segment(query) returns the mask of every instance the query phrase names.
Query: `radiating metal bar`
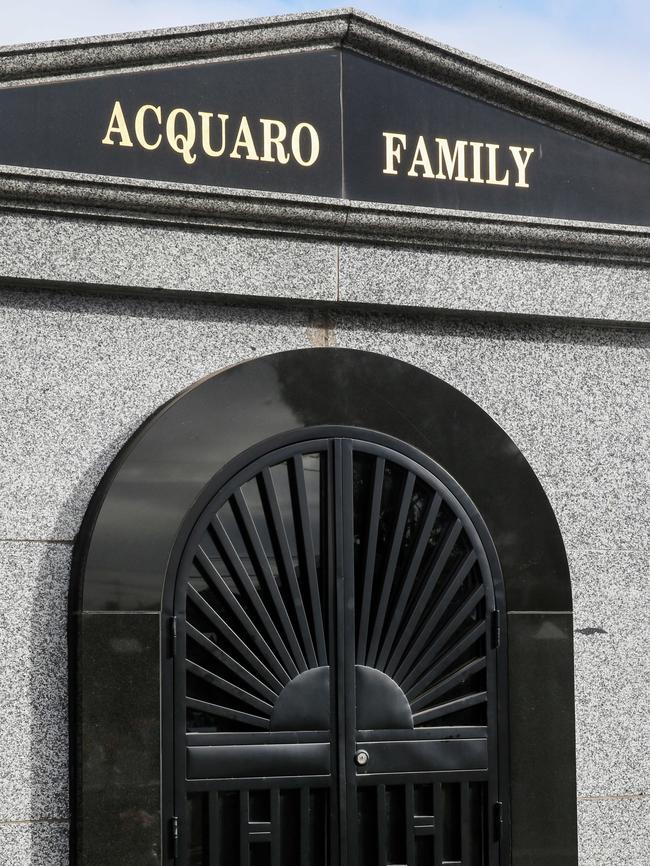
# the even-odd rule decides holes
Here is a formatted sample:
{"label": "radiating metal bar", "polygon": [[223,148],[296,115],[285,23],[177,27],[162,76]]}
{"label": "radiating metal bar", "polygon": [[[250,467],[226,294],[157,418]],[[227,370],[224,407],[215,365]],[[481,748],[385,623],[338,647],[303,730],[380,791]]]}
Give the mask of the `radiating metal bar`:
{"label": "radiating metal bar", "polygon": [[283,684],[260,660],[241,639],[230,626],[210,605],[191,584],[188,584],[187,593],[188,597],[206,616],[217,629],[232,645],[252,667],[256,674],[272,688],[276,688],[278,693],[282,690]]}
{"label": "radiating metal bar", "polygon": [[255,696],[199,665],[189,660],[186,660],[186,668],[188,673],[191,673],[227,693],[233,696],[250,707],[266,714],[270,718],[273,708],[272,704],[266,702]]}
{"label": "radiating metal bar", "polygon": [[413,622],[409,624],[409,628],[404,628],[401,637],[392,653],[386,666],[386,673],[393,678],[403,656],[414,634],[420,630],[419,620],[423,614],[437,584],[439,578],[450,556],[462,529],[462,523],[460,519],[456,519],[449,527],[440,545],[431,568],[423,583],[415,603],[416,613]]}
{"label": "radiating metal bar", "polygon": [[327,665],[327,656],[323,618],[316,562],[309,512],[302,454],[296,454],[289,463],[290,473],[290,480],[294,487],[294,499],[297,506],[297,539],[301,539],[308,580],[318,663],[321,667]]}
{"label": "radiating metal bar", "polygon": [[469,708],[469,707],[483,703],[487,700],[487,692],[483,691],[482,692],[471,694],[427,709],[413,715],[413,720],[415,725],[423,724],[425,722]]}
{"label": "radiating metal bar", "polygon": [[197,710],[207,713],[207,714],[229,719],[247,724],[253,727],[269,730],[269,719],[235,710],[230,708],[196,699],[188,697],[186,699],[186,707]]}
{"label": "radiating metal bar", "polygon": [[[465,652],[486,633],[486,620],[481,620],[464,635],[442,656],[437,657],[444,643],[442,631],[427,651],[426,656],[427,660],[434,660],[432,666],[426,670],[425,674],[404,692],[411,702],[420,694],[427,689]],[[455,614],[449,624],[451,633],[455,632],[468,614],[475,606],[461,617]],[[464,613],[465,604],[457,614]],[[467,608],[472,599],[473,595],[468,601]],[[454,622],[458,617],[458,623]],[[447,625],[443,631],[447,630]]]}
{"label": "radiating metal bar", "polygon": [[366,664],[366,653],[376,557],[377,549],[378,533],[385,468],[385,461],[382,457],[375,460],[371,502],[371,506],[366,543],[366,551],[364,567],[362,599],[357,646],[357,664]]}
{"label": "radiating metal bar", "polygon": [[262,580],[270,595],[298,669],[302,672],[307,670],[307,664],[302,650],[282,596],[250,510],[240,489],[235,492],[230,500],[231,506],[245,544],[249,547],[249,553],[257,574]]}
{"label": "radiating metal bar", "polygon": [[404,627],[403,619],[407,605],[409,599],[426,550],[427,545],[441,506],[442,498],[438,492],[430,498],[426,512],[421,524],[417,541],[410,559],[409,566],[399,591],[397,602],[391,613],[390,622],[386,637],[377,659],[377,666],[380,670],[384,670],[387,664],[399,629]]}
{"label": "radiating metal bar", "polygon": [[219,662],[261,695],[274,704],[278,695],[264,683],[252,674],[191,624],[186,622],[186,635],[208,652]]}
{"label": "radiating metal bar", "polygon": [[477,553],[473,550],[468,551],[457,567],[451,579],[433,608],[419,627],[419,633],[409,648],[394,676],[398,683],[403,684],[407,675],[418,657],[432,637],[435,628],[446,612],[453,599],[459,591],[466,578],[477,559]]}
{"label": "radiating metal bar", "polygon": [[309,667],[318,667],[314,645],[308,622],[303,599],[290,548],[273,478],[269,468],[265,467],[258,477],[263,503],[268,511],[269,523],[273,528],[285,575],[289,585],[306,656]]}
{"label": "radiating metal bar", "polygon": [[366,664],[371,667],[376,667],[376,660],[384,627],[386,613],[395,577],[395,573],[400,552],[402,548],[405,527],[411,505],[415,479],[415,475],[409,471],[403,483],[401,493],[401,499],[397,517],[393,530],[393,534],[389,554],[384,572],[379,602],[375,616]]}
{"label": "radiating metal bar", "polygon": [[416,712],[422,709],[439,697],[460,684],[467,678],[481,670],[485,669],[487,664],[486,656],[472,660],[444,679],[440,681],[411,704],[412,711]]}
{"label": "radiating metal bar", "polygon": [[236,575],[256,613],[262,622],[273,645],[283,665],[291,676],[295,677],[299,672],[293,659],[282,639],[275,624],[272,619],[266,606],[260,597],[248,573],[224,527],[220,518],[217,514],[212,520],[212,524],[217,540],[220,554],[230,573]]}
{"label": "radiating metal bar", "polygon": [[402,681],[401,686],[405,691],[409,691],[414,683],[421,677],[435,659],[448,640],[475,609],[485,595],[485,589],[482,583],[470,595],[440,632],[436,638]]}
{"label": "radiating metal bar", "polygon": [[227,583],[214,564],[209,558],[203,548],[199,546],[195,555],[194,561],[210,584],[219,594],[230,610],[232,614],[253,643],[261,653],[278,678],[285,684],[291,679],[277,657]]}

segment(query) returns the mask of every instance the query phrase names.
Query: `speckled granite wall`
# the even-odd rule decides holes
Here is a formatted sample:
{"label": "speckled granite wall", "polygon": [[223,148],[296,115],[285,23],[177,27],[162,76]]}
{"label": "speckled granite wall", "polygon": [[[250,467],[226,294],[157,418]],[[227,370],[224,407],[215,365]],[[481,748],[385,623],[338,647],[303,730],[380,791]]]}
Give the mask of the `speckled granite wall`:
{"label": "speckled granite wall", "polygon": [[[0,467],[0,738],[4,747],[0,769],[0,852],[10,866],[65,866],[67,859],[66,599],[72,541],[92,491],[122,443],[153,409],[203,375],[250,357],[289,348],[331,344],[378,351],[413,363],[458,387],[493,416],[516,442],[541,478],[563,529],[574,581],[580,843],[580,866],[603,866],[623,860],[627,866],[648,866],[650,812],[647,692],[650,668],[646,651],[650,594],[648,575],[648,470],[650,337],[641,330],[563,322],[533,324],[522,319],[500,322],[376,314],[222,306],[210,301],[132,299],[47,291],[0,291],[1,462]],[[387,277],[379,252],[358,272],[348,265],[358,290]],[[334,280],[333,256],[317,249],[319,274],[323,286]]]}

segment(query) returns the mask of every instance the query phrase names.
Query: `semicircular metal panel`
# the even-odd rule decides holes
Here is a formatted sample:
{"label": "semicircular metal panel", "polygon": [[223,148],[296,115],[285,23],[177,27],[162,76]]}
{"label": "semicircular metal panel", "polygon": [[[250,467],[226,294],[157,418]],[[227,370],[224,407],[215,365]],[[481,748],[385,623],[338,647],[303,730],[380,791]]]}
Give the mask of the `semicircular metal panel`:
{"label": "semicircular metal panel", "polygon": [[362,864],[495,864],[499,846],[487,815],[496,787],[496,653],[490,639],[495,601],[488,561],[469,501],[462,502],[435,464],[362,436],[302,441],[264,454],[220,487],[194,527],[181,561],[176,594],[178,649],[175,661],[176,801],[185,831],[180,834],[179,860],[193,866],[356,866]]}

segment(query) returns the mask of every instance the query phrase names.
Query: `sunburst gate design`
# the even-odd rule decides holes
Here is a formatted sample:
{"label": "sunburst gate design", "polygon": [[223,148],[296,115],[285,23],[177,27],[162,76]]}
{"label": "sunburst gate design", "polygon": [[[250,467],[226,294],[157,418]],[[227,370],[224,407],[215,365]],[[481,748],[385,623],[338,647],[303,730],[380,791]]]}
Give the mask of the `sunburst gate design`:
{"label": "sunburst gate design", "polygon": [[[274,849],[273,812],[280,823],[288,776],[301,791],[296,816],[308,839],[314,835],[312,798],[323,795],[320,812],[337,797],[332,744],[342,723],[336,703],[353,703],[353,749],[369,749],[368,765],[355,768],[359,816],[373,780],[377,791],[371,808],[387,852],[372,862],[393,862],[389,849],[404,828],[409,866],[417,863],[415,836],[435,835],[433,814],[422,824],[421,816],[443,806],[459,826],[485,827],[483,780],[487,779],[488,698],[494,691],[488,624],[494,601],[487,560],[479,536],[464,507],[435,474],[401,453],[370,441],[320,439],[281,448],[250,464],[220,490],[197,525],[183,556],[176,609],[186,614],[180,627],[186,660],[177,666],[177,695],[185,701],[186,769],[188,780],[227,779],[233,793],[211,793],[206,813],[222,828],[229,808],[239,812],[239,862],[249,865],[256,841],[268,841],[278,863],[292,863],[292,858]],[[481,745],[443,760],[443,766],[461,769],[458,782],[421,776],[424,771],[438,769],[440,742],[456,738]],[[257,823],[249,817],[263,777],[269,781],[268,819]],[[329,855],[308,856],[305,840],[295,863],[329,863]],[[436,865],[445,858],[441,829],[436,838]],[[336,695],[342,676],[355,679]],[[195,791],[206,790],[206,781],[189,782]],[[328,830],[321,826],[322,844],[327,847]],[[393,780],[407,783],[397,789],[387,784]],[[481,853],[471,863],[488,863]],[[227,798],[237,795],[237,810]]]}

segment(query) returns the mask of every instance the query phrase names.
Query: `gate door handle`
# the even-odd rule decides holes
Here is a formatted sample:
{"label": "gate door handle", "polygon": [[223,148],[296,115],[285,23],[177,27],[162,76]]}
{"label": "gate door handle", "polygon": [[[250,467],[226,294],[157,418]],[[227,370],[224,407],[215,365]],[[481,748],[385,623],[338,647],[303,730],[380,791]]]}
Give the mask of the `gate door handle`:
{"label": "gate door handle", "polygon": [[368,752],[362,749],[362,750],[357,751],[354,757],[354,760],[357,765],[361,767],[365,766],[368,762],[370,757]]}

